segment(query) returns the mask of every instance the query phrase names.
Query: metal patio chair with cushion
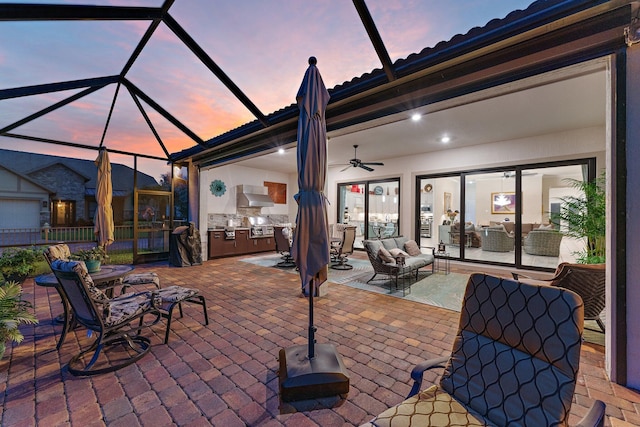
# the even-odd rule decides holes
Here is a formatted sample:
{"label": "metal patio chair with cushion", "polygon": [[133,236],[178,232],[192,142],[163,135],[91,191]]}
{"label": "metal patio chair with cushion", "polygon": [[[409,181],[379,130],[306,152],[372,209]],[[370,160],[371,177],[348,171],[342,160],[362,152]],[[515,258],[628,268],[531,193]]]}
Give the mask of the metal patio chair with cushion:
{"label": "metal patio chair with cushion", "polygon": [[[159,309],[161,300],[156,291],[146,291],[121,295],[111,298],[95,286],[83,262],[55,260],[51,266],[66,300],[73,313],[74,322],[87,328],[91,333],[96,335],[95,340],[91,346],[81,351],[71,359],[67,365],[70,373],[74,375],[94,375],[113,371],[132,364],[147,354],[150,349],[150,342],[148,338],[140,336],[141,329],[155,325],[161,320],[162,314]],[[100,357],[103,350],[112,349],[109,356]],[[151,316],[151,321],[144,321],[147,315]],[[100,358],[102,361],[95,367]]]}
{"label": "metal patio chair with cushion", "polygon": [[332,256],[332,263],[330,268],[340,270],[348,270],[353,269],[353,266],[347,263],[349,255],[353,253],[356,234],[356,226],[346,226],[343,230],[343,235],[341,243],[338,247],[331,248]]}
{"label": "metal patio chair with cushion", "polygon": [[503,226],[495,226],[482,229],[481,234],[482,245],[482,250],[497,252],[508,252],[514,250],[514,242],[515,244],[514,236],[508,233]]}
{"label": "metal patio chair with cushion", "polygon": [[289,227],[285,227],[275,226],[274,229],[274,235],[275,239],[276,251],[277,252],[282,255],[282,261],[277,263],[276,266],[282,268],[290,268],[297,267],[291,254],[291,243],[290,236],[291,230]]}
{"label": "metal patio chair with cushion", "polygon": [[[124,294],[129,286],[146,285],[151,285],[158,289],[160,288],[160,282],[157,274],[153,272],[148,272],[144,273],[138,273],[130,274],[123,279],[112,281],[107,284],[100,284],[97,286],[101,291],[106,291],[108,296],[113,295],[113,288],[121,287],[121,294]],[[58,351],[66,339],[66,334],[76,326],[72,314],[60,287],[58,281],[56,281],[56,290],[60,296],[64,308],[63,318],[56,320],[64,324],[60,339],[57,345]],[[50,267],[54,261],[69,261],[71,254],[70,250],[67,244],[58,244],[50,246],[44,250],[43,254]]]}
{"label": "metal patio chair with cushion", "polygon": [[[566,426],[574,394],[579,367],[582,338],[583,306],[578,294],[561,288],[527,284],[481,274],[474,274],[469,278],[463,301],[458,329],[450,356],[429,360],[416,366],[410,374],[415,382],[407,400],[383,412],[367,425],[372,426],[487,426]],[[605,404],[596,400],[579,426],[603,426]],[[421,391],[424,371],[436,367],[445,368],[438,384]]]}
{"label": "metal patio chair with cushion", "polygon": [[545,280],[536,279],[517,273],[511,273],[515,280],[527,279],[527,283],[543,283],[552,286],[568,289],[579,295],[582,299],[584,306],[584,320],[594,320],[604,333],[605,326],[600,316],[606,305],[605,295],[606,269],[605,264],[583,264],[561,263],[558,266],[553,277]]}

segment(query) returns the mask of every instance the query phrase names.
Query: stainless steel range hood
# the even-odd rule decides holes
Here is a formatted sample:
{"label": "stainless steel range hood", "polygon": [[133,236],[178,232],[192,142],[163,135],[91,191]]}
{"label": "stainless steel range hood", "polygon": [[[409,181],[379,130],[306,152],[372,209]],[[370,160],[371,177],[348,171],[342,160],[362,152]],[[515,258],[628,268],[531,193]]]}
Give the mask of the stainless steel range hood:
{"label": "stainless steel range hood", "polygon": [[256,207],[271,207],[275,204],[268,194],[268,190],[267,187],[246,185],[239,185],[236,187],[237,201],[237,208]]}

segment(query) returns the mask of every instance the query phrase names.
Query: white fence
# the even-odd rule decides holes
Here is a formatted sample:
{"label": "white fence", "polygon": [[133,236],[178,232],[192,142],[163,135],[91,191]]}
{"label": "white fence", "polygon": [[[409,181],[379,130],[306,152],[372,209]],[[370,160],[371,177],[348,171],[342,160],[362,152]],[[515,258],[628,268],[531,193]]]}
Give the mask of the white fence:
{"label": "white fence", "polygon": [[[88,242],[96,242],[93,225],[86,227],[55,227],[33,228],[7,229],[0,229],[0,247],[25,246],[36,246],[47,245],[59,242],[71,243]],[[133,237],[133,225],[116,226],[114,233],[115,241],[132,241]]]}

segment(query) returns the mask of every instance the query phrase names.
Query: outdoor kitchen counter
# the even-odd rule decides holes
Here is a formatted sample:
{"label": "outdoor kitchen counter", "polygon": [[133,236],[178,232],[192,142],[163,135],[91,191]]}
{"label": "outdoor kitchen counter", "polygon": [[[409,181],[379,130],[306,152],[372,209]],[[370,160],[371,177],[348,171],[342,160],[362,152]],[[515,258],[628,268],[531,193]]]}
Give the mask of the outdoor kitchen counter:
{"label": "outdoor kitchen counter", "polygon": [[212,259],[229,256],[235,256],[254,253],[270,251],[275,251],[275,241],[273,236],[268,236],[250,237],[250,228],[244,227],[235,227],[235,239],[227,239],[225,233],[225,228],[208,229],[208,259]]}

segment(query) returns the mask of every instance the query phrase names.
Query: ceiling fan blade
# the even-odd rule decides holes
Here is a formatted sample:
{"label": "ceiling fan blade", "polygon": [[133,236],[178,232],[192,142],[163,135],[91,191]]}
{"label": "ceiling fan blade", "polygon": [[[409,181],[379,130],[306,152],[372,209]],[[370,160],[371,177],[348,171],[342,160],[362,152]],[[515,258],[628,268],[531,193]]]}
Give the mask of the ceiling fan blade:
{"label": "ceiling fan blade", "polygon": [[361,164],[370,165],[384,166],[384,163],[380,162],[364,162]]}
{"label": "ceiling fan blade", "polygon": [[363,169],[369,171],[369,172],[374,171],[374,169],[369,167],[362,163],[361,162],[358,166]]}
{"label": "ceiling fan blade", "polygon": [[346,166],[344,169],[339,170],[341,171],[339,172],[343,172],[347,170],[353,166],[351,165]]}

